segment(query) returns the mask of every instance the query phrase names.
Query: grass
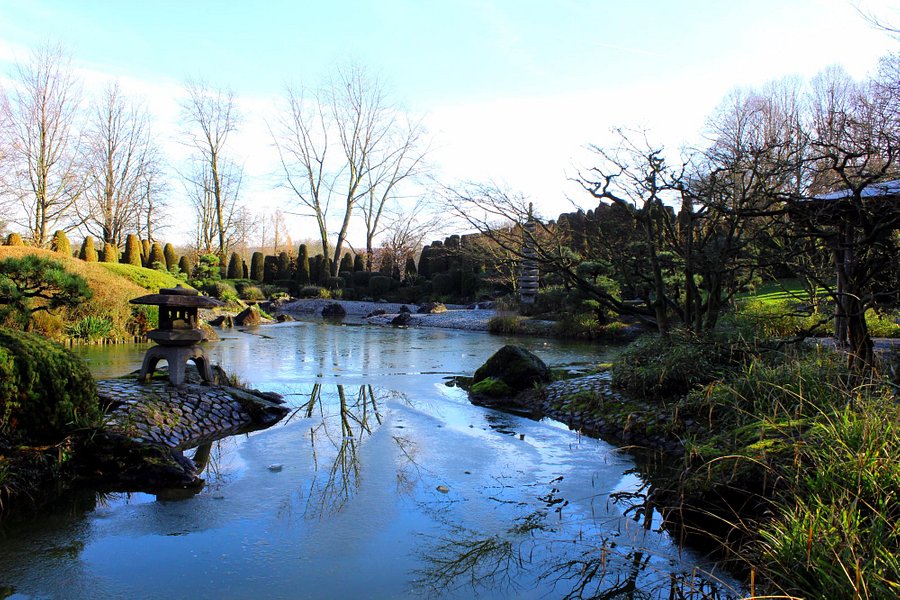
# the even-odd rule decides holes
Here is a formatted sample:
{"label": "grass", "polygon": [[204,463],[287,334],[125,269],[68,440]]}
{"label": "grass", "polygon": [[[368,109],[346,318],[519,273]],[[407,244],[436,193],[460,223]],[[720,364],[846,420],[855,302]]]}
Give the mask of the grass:
{"label": "grass", "polygon": [[150,285],[165,281],[164,287],[173,287],[177,280],[166,274],[148,269],[126,265],[103,263],[91,263],[64,256],[48,250],[19,246],[0,246],[0,260],[12,257],[19,258],[31,253],[60,262],[68,272],[76,273],[86,279],[93,295],[90,300],[71,310],[61,310],[54,314],[38,313],[34,319],[35,330],[52,339],[64,339],[67,335],[66,329],[90,318],[94,325],[86,323],[80,327],[96,330],[97,320],[109,321],[109,337],[124,338],[137,334],[146,326],[147,315],[128,301],[146,294],[149,290],[135,281],[143,281]]}
{"label": "grass", "polygon": [[186,287],[190,287],[185,282],[170,274],[162,271],[120,263],[90,263],[98,266],[113,274],[121,277],[151,292],[158,293],[161,288],[173,288],[179,285]]}
{"label": "grass", "polygon": [[[900,449],[900,408],[889,380],[876,375],[862,380],[847,373],[844,362],[831,353],[812,352],[750,359],[743,368],[689,394],[678,406],[680,419],[694,418],[702,424],[687,444],[684,469],[676,492],[684,506],[710,507],[713,498],[730,498],[731,507],[714,513],[747,543],[730,545],[748,570],[760,576],[773,593],[812,598],[886,598],[900,595],[900,465],[895,459]],[[744,508],[733,513],[736,498]]]}

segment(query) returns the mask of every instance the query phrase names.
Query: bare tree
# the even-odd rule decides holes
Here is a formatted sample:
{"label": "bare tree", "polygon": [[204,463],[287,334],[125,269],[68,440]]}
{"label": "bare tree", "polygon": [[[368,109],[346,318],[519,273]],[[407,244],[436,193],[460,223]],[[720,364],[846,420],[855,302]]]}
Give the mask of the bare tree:
{"label": "bare tree", "polygon": [[[379,81],[369,76],[360,66],[339,70],[335,78],[322,88],[311,92],[288,87],[286,91],[286,106],[271,133],[280,157],[286,187],[293,191],[300,205],[309,211],[316,221],[325,256],[332,274],[336,274],[353,212],[360,200],[368,195],[373,186],[381,186],[385,199],[390,198],[395,186],[385,190],[387,182],[392,179],[390,163],[397,160],[399,180],[406,177],[416,161],[411,161],[419,135],[418,128],[412,128],[414,134],[409,137],[395,135],[396,113],[388,103]],[[330,241],[329,221],[332,206],[339,211],[339,222],[332,252]],[[372,196],[372,208],[377,207],[380,195],[376,190]],[[410,146],[407,155],[402,150],[402,143]],[[373,210],[373,228],[378,226]],[[392,146],[399,138],[401,147]]]}
{"label": "bare tree", "polygon": [[[211,204],[214,231],[216,239],[215,251],[220,255],[228,251],[229,203],[233,206],[237,188],[228,189],[227,185],[236,181],[232,167],[225,165],[225,145],[230,134],[235,131],[239,121],[233,91],[225,89],[213,89],[203,82],[190,80],[185,85],[188,97],[182,104],[182,117],[187,127],[184,135],[188,145],[192,147],[206,164],[201,178],[205,183],[204,196]],[[198,228],[206,227],[203,223]]]}
{"label": "bare tree", "polygon": [[246,243],[244,235],[249,231],[240,220],[246,215],[241,212],[236,202],[239,195],[242,178],[242,171],[230,162],[220,159],[218,163],[219,190],[221,195],[216,199],[214,178],[210,164],[203,159],[195,159],[192,165],[192,170],[185,178],[185,190],[194,208],[196,217],[195,244],[199,253],[206,254],[211,253],[221,255],[228,252],[234,243]]}
{"label": "bare tree", "polygon": [[[386,222],[382,232],[384,236],[381,246],[387,259],[394,265],[404,265],[408,258],[414,258],[422,247],[426,239],[440,229],[443,223],[441,217],[431,210],[432,206],[425,197],[419,197],[413,206],[407,209],[399,209],[385,213]],[[366,248],[370,261],[372,256],[372,248]]]}
{"label": "bare tree", "polygon": [[145,109],[127,101],[116,82],[107,88],[94,110],[86,137],[86,160],[90,175],[89,184],[82,204],[84,227],[87,233],[113,245],[121,246],[126,234],[144,229],[148,239],[152,239],[152,215],[148,223],[142,218],[151,215],[157,205],[156,194],[159,181],[158,172],[159,153],[152,141],[148,115]]}
{"label": "bare tree", "polygon": [[[399,198],[403,184],[426,170],[424,162],[426,151],[422,146],[423,128],[421,124],[408,121],[400,122],[400,116],[395,116],[384,143],[377,149],[379,155],[370,157],[371,166],[367,171],[366,191],[360,202],[360,208],[366,228],[366,269],[371,272],[375,237],[381,233],[380,226],[382,218],[391,201]],[[390,223],[393,235],[414,225],[419,225],[429,222],[411,215],[407,218],[395,214]],[[420,202],[414,210],[423,208]],[[398,240],[388,239],[389,244]],[[403,264],[404,259],[394,264]],[[412,226],[412,230],[420,228]]]}
{"label": "bare tree", "polygon": [[4,191],[20,208],[16,221],[26,229],[33,245],[46,246],[55,228],[72,229],[79,224],[74,206],[81,196],[85,182],[84,172],[79,163],[79,135],[77,131],[80,91],[72,72],[69,59],[58,46],[45,46],[33,53],[29,62],[16,64],[15,83],[8,102],[1,107],[8,125],[10,138],[7,148],[7,161],[11,174]]}

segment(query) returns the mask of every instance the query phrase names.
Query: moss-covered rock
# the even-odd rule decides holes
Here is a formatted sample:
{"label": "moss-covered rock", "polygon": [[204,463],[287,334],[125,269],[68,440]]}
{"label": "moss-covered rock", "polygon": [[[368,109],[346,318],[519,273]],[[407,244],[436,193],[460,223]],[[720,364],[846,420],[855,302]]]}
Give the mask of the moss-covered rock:
{"label": "moss-covered rock", "polygon": [[515,392],[512,388],[501,380],[491,377],[489,377],[474,384],[470,391],[472,394],[493,397],[505,397],[512,396]]}
{"label": "moss-covered rock", "polygon": [[475,372],[473,382],[477,383],[489,378],[493,378],[502,382],[515,391],[521,391],[532,387],[536,384],[545,383],[551,381],[551,371],[541,359],[524,348],[513,345],[505,345],[493,355]]}
{"label": "moss-covered rock", "polygon": [[0,328],[0,431],[14,439],[30,442],[48,442],[58,440],[77,428],[94,424],[100,415],[95,384],[86,365],[83,361],[60,346],[40,336],[23,332]]}

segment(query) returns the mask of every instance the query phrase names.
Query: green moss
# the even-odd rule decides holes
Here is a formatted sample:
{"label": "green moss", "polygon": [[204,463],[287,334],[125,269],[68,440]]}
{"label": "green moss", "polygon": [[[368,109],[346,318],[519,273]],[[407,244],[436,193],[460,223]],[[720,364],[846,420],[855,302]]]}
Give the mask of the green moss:
{"label": "green moss", "polygon": [[95,385],[86,364],[60,346],[36,335],[0,328],[0,431],[16,439],[31,442],[50,442],[60,439],[76,428],[94,424],[100,413]]}
{"label": "green moss", "polygon": [[494,397],[508,397],[514,395],[514,390],[504,382],[491,376],[474,384],[471,388],[471,393],[478,395]]}

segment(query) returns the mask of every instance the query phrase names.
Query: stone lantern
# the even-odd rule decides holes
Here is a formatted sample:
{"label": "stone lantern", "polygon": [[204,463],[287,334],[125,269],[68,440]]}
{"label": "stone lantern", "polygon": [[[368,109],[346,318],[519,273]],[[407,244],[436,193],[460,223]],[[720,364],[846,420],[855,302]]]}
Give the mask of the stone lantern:
{"label": "stone lantern", "polygon": [[149,349],[145,355],[139,377],[140,382],[145,383],[150,380],[158,362],[165,359],[169,368],[169,379],[172,384],[178,386],[184,382],[187,361],[192,360],[197,367],[202,379],[207,382],[213,381],[209,362],[199,344],[202,340],[203,334],[199,326],[199,308],[211,308],[225,304],[214,298],[199,295],[198,291],[179,286],[161,289],[159,294],[151,294],[130,300],[131,304],[154,305],[159,307],[158,328],[147,333],[148,337],[158,344]]}

